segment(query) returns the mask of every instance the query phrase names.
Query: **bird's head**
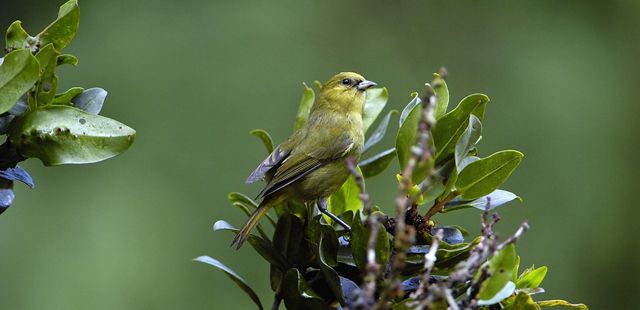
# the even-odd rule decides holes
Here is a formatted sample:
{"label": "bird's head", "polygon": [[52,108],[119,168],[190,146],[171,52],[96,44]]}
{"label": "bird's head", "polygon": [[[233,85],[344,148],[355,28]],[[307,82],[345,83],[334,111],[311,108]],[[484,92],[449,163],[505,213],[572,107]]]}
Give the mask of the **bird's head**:
{"label": "bird's head", "polygon": [[369,88],[378,84],[365,79],[362,75],[352,72],[342,72],[335,75],[331,78],[322,86],[318,102],[319,108],[328,108],[332,110],[343,111],[356,111],[361,113],[364,106],[365,98],[365,91]]}

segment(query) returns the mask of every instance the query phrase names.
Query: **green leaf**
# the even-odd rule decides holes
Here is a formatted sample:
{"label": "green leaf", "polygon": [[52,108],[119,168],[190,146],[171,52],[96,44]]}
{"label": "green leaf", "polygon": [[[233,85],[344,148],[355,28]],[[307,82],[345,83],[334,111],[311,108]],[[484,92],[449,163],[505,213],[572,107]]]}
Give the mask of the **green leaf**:
{"label": "green leaf", "polygon": [[457,176],[458,171],[462,171],[465,167],[474,162],[480,160],[480,158],[476,156],[470,155],[465,157],[460,161],[460,163],[456,165],[457,167],[455,168],[457,168],[455,172]]}
{"label": "green leaf", "polygon": [[101,88],[89,88],[76,96],[71,100],[73,104],[76,108],[80,109],[92,114],[99,114],[102,108],[107,95],[107,91]]}
{"label": "green leaf", "polygon": [[365,103],[362,117],[363,125],[363,132],[366,133],[371,125],[372,125],[385,106],[388,100],[388,90],[384,87],[382,88],[371,88],[366,91],[366,99]]}
{"label": "green leaf", "polygon": [[317,264],[319,265],[324,279],[328,285],[331,291],[341,305],[345,305],[345,299],[342,293],[342,283],[343,281],[333,267],[337,265],[337,254],[339,246],[338,237],[333,227],[320,222],[321,216],[319,215],[313,218],[307,228],[306,232],[307,238],[312,245],[312,249],[315,255]]}
{"label": "green leaf", "polygon": [[34,46],[36,42],[35,38],[29,36],[29,35],[23,28],[20,21],[14,21],[7,30],[6,35],[6,51],[12,51],[25,48],[31,50]]}
{"label": "green leaf", "polygon": [[0,114],[6,112],[12,108],[24,93],[31,89],[38,79],[39,75],[39,65],[37,59],[33,57],[30,51],[26,49],[21,49],[9,53],[3,58],[3,62],[0,66]]}
{"label": "green leaf", "polygon": [[[479,119],[475,115],[471,115],[466,129],[460,137],[455,147],[454,156],[457,167],[459,167],[463,159],[466,158],[470,151],[474,148],[481,137],[482,129],[482,125]],[[458,173],[463,169],[458,168]]]}
{"label": "green leaf", "polygon": [[522,160],[523,154],[514,150],[503,151],[497,152],[487,157],[474,162],[465,167],[459,174],[455,184],[456,191],[461,194],[463,199],[475,199],[490,194],[509,177]]}
{"label": "green leaf", "polygon": [[311,310],[322,309],[328,309],[323,300],[317,296],[317,294],[310,289],[298,270],[293,267],[285,272],[282,282],[282,293],[286,308],[289,309],[307,309]]}
{"label": "green leaf", "polygon": [[76,56],[68,54],[62,54],[57,57],[57,66],[66,65],[64,64],[68,65],[77,66],[78,62],[78,60]]}
{"label": "green leaf", "polygon": [[[371,234],[371,229],[363,224],[361,217],[360,212],[356,212],[352,225],[351,238],[351,244],[353,256],[356,264],[360,270],[365,270],[367,263],[367,249],[369,237]],[[382,223],[379,222],[375,225],[379,225],[375,248],[376,263],[384,266],[389,259],[390,251],[390,244],[388,235]]]}
{"label": "green leaf", "polygon": [[[468,243],[460,243],[452,245],[442,241],[436,253],[436,261],[432,273],[433,275],[448,276],[459,263],[468,258],[472,250],[480,241],[482,237],[478,237]],[[402,274],[406,276],[413,276],[421,274],[424,268],[424,260],[425,254],[429,251],[432,238],[430,235],[426,235],[426,244],[411,246],[407,254],[407,266]]]}
{"label": "green leaf", "polygon": [[[568,302],[564,300],[548,300],[544,301],[540,301],[536,303],[542,308],[551,307],[552,307],[564,309],[569,309],[588,310],[587,306],[583,304],[573,304]],[[516,309],[518,308],[514,308],[512,309]]]}
{"label": "green leaf", "polygon": [[530,269],[523,273],[516,282],[516,286],[518,289],[533,288],[533,289],[538,288],[544,279],[546,275],[548,270],[546,266],[544,266],[534,269]]}
{"label": "green leaf", "polygon": [[73,87],[71,88],[65,92],[60,94],[56,94],[54,98],[53,99],[52,104],[65,105],[70,105],[71,100],[76,96],[82,93],[85,90],[81,87]]}
{"label": "green leaf", "polygon": [[511,281],[515,283],[517,283],[518,273],[519,268],[521,259],[520,256],[516,256],[516,262],[515,267],[512,274],[512,278]]}
{"label": "green leaf", "polygon": [[117,121],[104,117],[87,113],[81,110],[72,107],[51,105],[31,111],[16,119],[12,124],[9,131],[9,140],[22,156],[39,158],[45,165],[74,164],[91,163],[107,159],[126,151],[134,141],[136,131]]}
{"label": "green leaf", "polygon": [[273,141],[269,133],[266,131],[262,129],[254,129],[250,131],[250,135],[251,134],[259,138],[263,143],[269,154],[273,152],[274,147],[273,145]]}
{"label": "green leaf", "polygon": [[[516,253],[514,244],[510,244],[504,248],[488,262],[489,266],[488,270],[490,277],[483,282],[478,293],[477,298],[483,300],[489,300],[500,292],[510,280],[516,263]],[[479,273],[476,278],[479,276]]]}
{"label": "green leaf", "polygon": [[49,104],[53,99],[57,89],[58,79],[55,73],[55,71],[57,64],[57,57],[60,53],[54,49],[53,44],[49,44],[40,49],[40,51],[35,55],[40,65],[40,77],[37,83],[37,100],[38,106]]}
{"label": "green leaf", "polygon": [[384,171],[392,161],[396,154],[395,148],[391,148],[375,155],[360,162],[359,165],[360,168],[364,177],[367,178],[375,176]]}
{"label": "green leaf", "polygon": [[476,208],[482,211],[486,210],[487,206],[489,206],[488,210],[492,210],[499,206],[500,206],[516,199],[521,201],[522,199],[513,193],[503,190],[498,189],[487,195],[474,200],[464,200],[458,197],[446,203],[443,211],[444,213],[456,210],[464,209],[469,208]]}
{"label": "green leaf", "polygon": [[217,268],[222,271],[235,283],[252,299],[259,309],[263,309],[261,302],[258,296],[255,292],[246,282],[243,278],[238,275],[231,269],[217,260],[208,256],[201,256],[194,259],[196,261],[211,265]]}
{"label": "green leaf", "polygon": [[39,34],[37,36],[40,40],[42,46],[52,43],[57,50],[60,51],[68,45],[72,41],[76,34],[79,26],[79,10],[77,0],[70,0],[60,7],[57,19],[49,25]]}
{"label": "green leaf", "polygon": [[[415,96],[403,111],[401,115],[401,124],[396,137],[396,151],[397,153],[401,171],[405,168],[411,157],[411,147],[415,146],[416,140],[417,128],[421,112],[421,105],[418,104],[420,100],[418,98],[416,93]],[[410,109],[408,113],[406,109]]]}
{"label": "green leaf", "polygon": [[438,74],[434,74],[434,79],[431,84],[437,98],[436,105],[434,109],[434,116],[437,120],[441,118],[446,112],[448,106],[449,100],[449,93],[447,85],[444,79]]}
{"label": "green leaf", "polygon": [[385,116],[376,129],[373,133],[365,143],[361,152],[363,153],[378,143],[382,140],[386,133],[387,128],[389,124],[391,116],[399,112],[395,110],[392,110]]}
{"label": "green leaf", "polygon": [[434,201],[443,194],[446,188],[441,177],[435,176],[432,177],[427,179],[420,184],[419,187],[423,193],[423,202],[432,202]]}
{"label": "green leaf", "polygon": [[303,82],[304,91],[303,89],[303,95],[300,102],[298,111],[294,125],[294,131],[301,129],[305,124],[307,120],[312,106],[314,101],[315,95],[313,89],[309,87]]}
{"label": "green leaf", "polygon": [[418,92],[414,92],[410,94],[410,95],[412,99],[411,100],[405,107],[401,113],[399,120],[399,127],[403,126],[402,125],[405,121],[408,116],[415,107],[421,103],[421,99],[418,96]]}
{"label": "green leaf", "polygon": [[489,102],[489,98],[482,94],[474,94],[466,97],[460,102],[456,108],[441,117],[436,124],[432,131],[434,143],[436,150],[435,157],[437,165],[449,159],[453,154],[458,140],[468,126],[469,119],[471,114],[476,115],[480,121],[482,121],[485,105]]}
{"label": "green leaf", "polygon": [[478,305],[483,306],[496,304],[502,301],[511,296],[512,296],[515,291],[515,285],[512,281],[508,281],[501,290],[497,293],[491,298],[487,300],[479,299],[478,301]]}
{"label": "green leaf", "polygon": [[276,228],[273,235],[273,246],[285,259],[289,265],[298,266],[304,266],[309,264],[312,260],[310,245],[305,238],[304,224],[301,219],[292,214],[286,213],[279,217]]}
{"label": "green leaf", "polygon": [[508,303],[504,308],[505,310],[509,309],[510,310],[537,310],[541,307],[537,305],[529,295],[523,292],[519,292],[515,297],[512,302]]}
{"label": "green leaf", "polygon": [[[328,200],[328,209],[332,214],[339,215],[349,211],[354,211],[362,209],[362,202],[359,197],[360,189],[354,177],[350,175],[340,189],[331,195]],[[331,219],[325,215],[325,218],[329,224],[334,222]]]}

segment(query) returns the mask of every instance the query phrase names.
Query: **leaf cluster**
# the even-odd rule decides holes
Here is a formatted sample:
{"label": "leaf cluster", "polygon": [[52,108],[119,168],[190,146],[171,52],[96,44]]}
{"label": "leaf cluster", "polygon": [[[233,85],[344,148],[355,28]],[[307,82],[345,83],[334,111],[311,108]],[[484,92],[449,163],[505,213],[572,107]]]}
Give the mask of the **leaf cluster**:
{"label": "leaf cluster", "polygon": [[22,26],[20,21],[13,22],[6,31],[6,44],[4,57],[0,58],[0,133],[6,137],[0,148],[0,214],[10,206],[14,198],[13,181],[21,181],[33,188],[34,184],[28,173],[16,164],[29,158],[38,158],[47,166],[66,164],[82,164],[102,161],[126,151],[134,141],[135,130],[115,120],[99,115],[107,94],[103,88],[92,88],[72,87],[66,91],[58,92],[58,78],[56,68],[66,65],[76,66],[79,62],[76,56],[62,52],[70,44],[78,31],[80,11],[76,0],[70,0],[60,7],[57,18],[36,35],[30,35]]}
{"label": "leaf cluster", "polygon": [[[368,308],[403,309],[424,306],[437,309],[470,304],[478,308],[536,309],[560,305],[570,308],[587,308],[562,301],[546,301],[534,302],[531,296],[544,291],[540,286],[548,267],[528,268],[518,275],[519,260],[513,242],[499,246],[492,240],[496,238],[488,227],[481,236],[469,238],[467,231],[457,225],[436,226],[431,217],[441,213],[470,209],[479,209],[484,214],[509,202],[521,199],[515,194],[499,188],[520,164],[524,154],[514,150],[506,150],[483,156],[478,151],[485,111],[489,98],[483,94],[470,94],[449,110],[449,90],[443,77],[436,73],[432,82],[426,85],[427,96],[420,98],[416,92],[401,112],[393,110],[383,114],[389,96],[386,88],[369,89],[363,115],[363,129],[368,136],[363,149],[364,155],[355,172],[329,200],[329,210],[349,224],[352,231],[345,231],[329,219],[315,213],[311,207],[290,202],[277,209],[277,220],[269,218],[274,230],[271,237],[261,225],[249,239],[249,244],[271,265],[270,282],[275,295],[273,309],[282,302],[290,309]],[[397,176],[400,198],[404,198],[402,218],[384,214],[376,205],[368,211],[363,196],[364,180],[376,176],[389,167],[394,158],[398,160],[400,170]],[[261,309],[263,305],[245,281],[219,262],[206,256],[196,259],[221,269],[245,290]],[[305,122],[314,99],[314,90],[306,85],[293,130],[301,128]],[[375,145],[381,142],[398,115],[395,145],[376,154],[368,155]],[[231,204],[250,214],[258,204],[240,193],[229,194]],[[269,153],[273,148],[273,141],[266,131],[258,129],[251,132],[262,140]],[[226,222],[217,221],[213,230],[239,231]],[[426,293],[428,286],[434,283],[447,294]],[[409,227],[406,231],[398,231],[399,219]],[[375,128],[371,127],[380,115],[384,115]],[[426,100],[433,100],[432,105],[427,104]]]}

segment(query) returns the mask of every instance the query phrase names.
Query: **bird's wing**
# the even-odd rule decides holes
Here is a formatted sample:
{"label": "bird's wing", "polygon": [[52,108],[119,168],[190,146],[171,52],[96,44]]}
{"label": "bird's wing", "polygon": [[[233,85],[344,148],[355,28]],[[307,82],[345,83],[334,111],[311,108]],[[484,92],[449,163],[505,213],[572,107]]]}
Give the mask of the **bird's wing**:
{"label": "bird's wing", "polygon": [[313,151],[309,152],[300,151],[296,153],[296,150],[281,163],[273,177],[267,185],[259,195],[263,197],[271,195],[298,180],[332,160],[344,156],[354,145],[353,140],[347,133],[328,143],[318,143],[315,145],[325,145],[328,147],[314,149]]}
{"label": "bird's wing", "polygon": [[249,184],[253,183],[265,177],[265,175],[267,172],[287,158],[291,151],[290,149],[283,149],[282,145],[278,145],[266,159],[255,169],[247,179],[245,183]]}
{"label": "bird's wing", "polygon": [[272,152],[251,174],[247,179],[245,183],[250,184],[267,177],[268,182],[272,174],[275,173],[275,169],[283,162],[287,159],[296,144],[300,141],[303,136],[303,132],[299,130],[292,134],[289,138],[275,148]]}

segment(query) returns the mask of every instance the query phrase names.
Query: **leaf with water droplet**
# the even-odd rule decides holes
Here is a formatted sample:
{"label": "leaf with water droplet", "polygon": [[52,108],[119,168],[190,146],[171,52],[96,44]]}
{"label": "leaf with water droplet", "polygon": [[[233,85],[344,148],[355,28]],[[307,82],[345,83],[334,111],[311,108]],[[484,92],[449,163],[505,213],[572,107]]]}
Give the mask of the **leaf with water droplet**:
{"label": "leaf with water droplet", "polygon": [[115,120],[97,115],[93,115],[74,107],[50,105],[34,110],[16,119],[11,125],[9,132],[9,140],[22,156],[39,158],[45,165],[74,164],[79,164],[97,162],[113,157],[127,150],[134,141],[136,132],[131,128]]}

